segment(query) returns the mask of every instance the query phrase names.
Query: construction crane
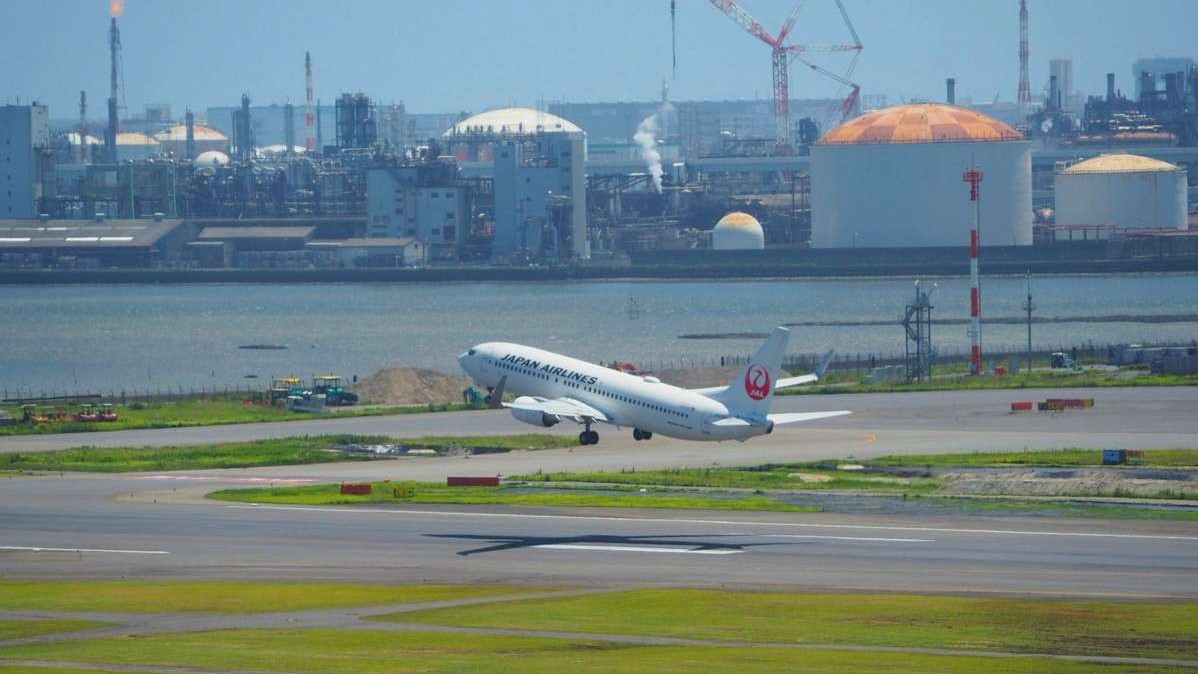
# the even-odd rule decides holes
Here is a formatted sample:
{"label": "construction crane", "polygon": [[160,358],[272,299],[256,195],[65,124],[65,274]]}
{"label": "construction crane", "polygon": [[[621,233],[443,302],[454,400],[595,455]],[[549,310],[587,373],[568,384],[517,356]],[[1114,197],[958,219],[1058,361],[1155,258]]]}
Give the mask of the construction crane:
{"label": "construction crane", "polygon": [[[776,154],[790,154],[792,149],[789,108],[789,61],[797,57],[820,74],[831,75],[830,71],[817,66],[802,58],[801,54],[814,52],[833,53],[854,52],[858,55],[863,47],[851,23],[841,0],[835,0],[853,40],[852,44],[837,44],[819,47],[806,45],[787,45],[786,41],[795,25],[805,0],[797,1],[776,36],[772,34],[733,0],[708,0],[718,9],[752,35],[768,45],[771,49],[776,148]],[[833,77],[854,87],[845,103],[853,110],[860,89],[848,81],[847,77]],[[854,56],[853,65],[857,62]]]}

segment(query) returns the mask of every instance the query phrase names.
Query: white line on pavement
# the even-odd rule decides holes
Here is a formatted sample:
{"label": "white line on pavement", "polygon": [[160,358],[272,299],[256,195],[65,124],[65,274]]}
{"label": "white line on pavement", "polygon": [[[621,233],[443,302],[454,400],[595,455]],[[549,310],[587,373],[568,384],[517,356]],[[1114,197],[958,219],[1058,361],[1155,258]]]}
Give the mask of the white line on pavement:
{"label": "white line on pavement", "polygon": [[128,550],[106,549],[74,548],[51,547],[29,546],[14,546],[0,545],[0,551],[4,550],[15,551],[50,552],[91,553],[118,554],[138,554],[161,555],[171,554],[169,551],[153,550]]}
{"label": "white line on pavement", "polygon": [[764,537],[799,539],[821,539],[847,541],[879,542],[896,543],[934,543],[935,539],[899,538],[860,537],[825,535],[781,534],[765,534]]}
{"label": "white line on pavement", "polygon": [[757,522],[751,521],[594,516],[452,511],[433,511],[398,509],[301,506],[275,506],[251,504],[225,506],[229,508],[240,509],[322,512],[349,514],[421,515],[466,518],[551,519],[648,523],[691,524],[708,524],[724,526],[753,527],[775,527],[924,532],[959,534],[1011,535],[1028,536],[1100,538],[1178,541],[1198,541],[1198,536],[1085,532],[952,528],[907,526],[810,523],[786,522]]}

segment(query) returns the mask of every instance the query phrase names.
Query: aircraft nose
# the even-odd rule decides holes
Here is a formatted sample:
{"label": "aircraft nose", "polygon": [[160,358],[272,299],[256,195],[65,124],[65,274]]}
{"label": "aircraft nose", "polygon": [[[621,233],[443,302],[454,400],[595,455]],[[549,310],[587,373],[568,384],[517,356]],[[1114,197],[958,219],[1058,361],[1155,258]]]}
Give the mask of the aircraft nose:
{"label": "aircraft nose", "polygon": [[467,351],[460,354],[457,359],[462,369],[469,373],[471,372],[470,366],[476,351],[473,347]]}

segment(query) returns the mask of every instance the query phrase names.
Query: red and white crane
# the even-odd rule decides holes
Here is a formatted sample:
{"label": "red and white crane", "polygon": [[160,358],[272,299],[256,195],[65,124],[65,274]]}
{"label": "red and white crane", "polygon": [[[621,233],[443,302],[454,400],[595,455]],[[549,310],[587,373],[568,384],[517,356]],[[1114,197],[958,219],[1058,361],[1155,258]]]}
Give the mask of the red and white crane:
{"label": "red and white crane", "polygon": [[[855,109],[860,88],[848,80],[863,46],[850,20],[841,0],[835,0],[837,6],[853,41],[852,43],[817,46],[785,44],[795,25],[805,0],[798,0],[786,19],[777,35],[772,34],[733,0],[709,0],[713,5],[752,35],[771,47],[771,57],[776,141],[778,154],[789,154],[792,148],[789,108],[789,62],[793,59],[799,60],[815,71],[852,88],[842,107],[842,116]],[[816,65],[802,55],[813,52],[826,53],[854,52],[853,62],[844,76],[837,76],[827,69]]]}

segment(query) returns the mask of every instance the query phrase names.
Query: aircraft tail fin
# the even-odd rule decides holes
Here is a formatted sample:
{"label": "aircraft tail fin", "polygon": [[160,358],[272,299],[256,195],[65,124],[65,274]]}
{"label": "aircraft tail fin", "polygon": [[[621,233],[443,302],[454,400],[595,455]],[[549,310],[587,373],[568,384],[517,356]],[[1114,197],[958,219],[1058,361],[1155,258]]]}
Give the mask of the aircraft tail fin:
{"label": "aircraft tail fin", "polygon": [[739,377],[730,382],[726,390],[721,393],[720,398],[736,415],[765,415],[769,410],[773,399],[775,383],[781,371],[782,362],[788,342],[789,332],[787,328],[779,326],[775,328],[765,342],[750,359],[749,363],[742,371]]}

